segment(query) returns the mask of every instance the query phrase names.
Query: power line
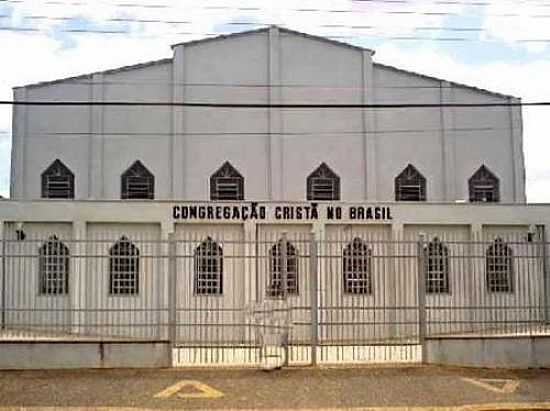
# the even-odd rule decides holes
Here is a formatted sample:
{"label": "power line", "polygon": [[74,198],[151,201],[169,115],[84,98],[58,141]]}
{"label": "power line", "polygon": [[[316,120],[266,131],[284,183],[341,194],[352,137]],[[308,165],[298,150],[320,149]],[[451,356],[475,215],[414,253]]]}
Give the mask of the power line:
{"label": "power line", "polygon": [[407,103],[385,104],[276,104],[254,103],[219,103],[197,102],[157,102],[135,101],[27,101],[0,100],[0,105],[21,106],[117,106],[140,107],[174,107],[217,108],[253,109],[266,109],[270,108],[289,109],[389,109],[412,108],[433,108],[450,107],[448,108],[517,107],[550,106],[550,101],[534,102],[502,102],[480,103]]}

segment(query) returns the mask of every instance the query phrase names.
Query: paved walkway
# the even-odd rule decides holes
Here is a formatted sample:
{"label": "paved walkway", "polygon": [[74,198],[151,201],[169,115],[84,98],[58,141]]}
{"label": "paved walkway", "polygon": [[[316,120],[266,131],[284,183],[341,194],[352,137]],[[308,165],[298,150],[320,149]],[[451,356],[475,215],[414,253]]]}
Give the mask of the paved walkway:
{"label": "paved walkway", "polygon": [[0,371],[0,411],[21,407],[29,408],[42,407],[165,409],[336,409],[348,408],[369,409],[447,409],[451,407],[465,410],[550,409],[550,370],[507,371],[499,370],[482,370],[425,366],[403,367],[371,367],[349,368],[290,369],[268,372],[256,370],[190,370],[178,369],[156,370],[86,370],[64,371]]}

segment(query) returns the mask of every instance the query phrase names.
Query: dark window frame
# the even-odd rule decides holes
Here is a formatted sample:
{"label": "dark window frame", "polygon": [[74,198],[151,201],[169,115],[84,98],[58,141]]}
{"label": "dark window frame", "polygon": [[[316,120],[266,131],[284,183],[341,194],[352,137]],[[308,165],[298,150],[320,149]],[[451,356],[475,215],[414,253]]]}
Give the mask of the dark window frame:
{"label": "dark window frame", "polygon": [[140,283],[140,249],[130,241],[126,236],[122,236],[109,250],[109,295],[114,296],[135,296],[139,295]]}
{"label": "dark window frame", "polygon": [[150,200],[154,199],[155,193],[155,177],[143,164],[140,160],[136,160],[125,172],[121,174],[121,199],[133,199]]}
{"label": "dark window frame", "polygon": [[486,288],[489,293],[514,293],[514,273],[513,264],[514,262],[513,251],[505,241],[500,238],[496,238],[490,246],[486,249],[485,256],[485,274]]}
{"label": "dark window frame", "polygon": [[500,182],[498,177],[488,168],[484,164],[468,179],[469,202],[500,202]]}
{"label": "dark window frame", "polygon": [[[284,290],[282,288],[283,283],[281,270],[282,266],[282,257],[281,252],[283,241],[280,240],[270,248],[270,268],[269,283],[267,286],[266,293],[268,297],[275,298],[280,298],[285,296]],[[299,296],[299,257],[296,248],[291,242],[287,241],[286,246],[287,285],[286,290],[286,295]]]}
{"label": "dark window frame", "polygon": [[436,236],[432,241],[425,245],[424,249],[426,274],[426,294],[450,294],[449,269],[449,250],[446,244],[440,241]]}
{"label": "dark window frame", "polygon": [[343,256],[342,267],[344,294],[349,295],[372,295],[373,290],[372,255],[372,251],[366,242],[357,237],[344,247],[343,252]]}
{"label": "dark window frame", "polygon": [[56,159],[41,175],[41,198],[54,199],[74,199],[75,193],[75,180],[73,172],[60,160]]}
{"label": "dark window frame", "polygon": [[394,182],[395,190],[395,201],[416,201],[421,202],[427,200],[427,182],[425,177],[412,164],[408,164],[406,168],[396,177]]}
{"label": "dark window frame", "polygon": [[208,236],[204,241],[201,242],[194,252],[194,266],[193,289],[194,295],[199,296],[223,296],[223,290],[224,259],[223,248],[214,240]]}
{"label": "dark window frame", "polygon": [[69,247],[56,237],[58,236],[52,235],[39,249],[39,295],[69,295],[70,254]]}
{"label": "dark window frame", "polygon": [[307,177],[306,186],[306,196],[308,201],[339,201],[341,196],[340,189],[341,189],[340,178],[327,164],[323,162]]}
{"label": "dark window frame", "polygon": [[210,199],[213,201],[240,201],[244,200],[244,178],[234,166],[227,160],[216,172],[211,175],[210,180]]}

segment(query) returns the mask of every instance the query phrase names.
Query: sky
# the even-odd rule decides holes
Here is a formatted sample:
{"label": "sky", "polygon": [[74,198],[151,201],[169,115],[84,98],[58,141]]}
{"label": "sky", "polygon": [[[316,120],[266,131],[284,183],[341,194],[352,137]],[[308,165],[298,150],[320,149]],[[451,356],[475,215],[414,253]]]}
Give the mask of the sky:
{"label": "sky", "polygon": [[[0,0],[0,100],[12,100],[12,87],[108,69],[171,56],[171,44],[210,36],[259,28],[266,24],[275,24],[311,34],[326,36],[376,50],[374,61],[519,97],[525,102],[550,100],[550,0],[398,0],[278,0],[270,2],[263,0],[82,0]],[[527,178],[527,198],[529,202],[550,202],[550,135],[547,131],[550,107],[523,108],[524,132],[523,136]],[[0,195],[8,196],[11,148],[11,107],[0,105]]]}

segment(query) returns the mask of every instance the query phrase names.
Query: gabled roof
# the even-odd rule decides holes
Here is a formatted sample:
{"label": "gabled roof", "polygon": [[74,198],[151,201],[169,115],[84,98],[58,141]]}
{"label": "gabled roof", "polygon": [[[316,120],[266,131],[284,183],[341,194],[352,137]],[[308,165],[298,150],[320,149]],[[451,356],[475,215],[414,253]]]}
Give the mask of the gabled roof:
{"label": "gabled roof", "polygon": [[229,38],[233,38],[250,34],[267,32],[272,28],[276,28],[281,32],[296,35],[329,43],[362,51],[368,51],[372,55],[376,54],[374,50],[331,39],[326,37],[315,35],[293,30],[276,25],[270,25],[262,28],[227,34],[220,35],[211,37],[173,44],[171,47],[174,48],[181,45],[187,45],[201,44],[207,42]]}

